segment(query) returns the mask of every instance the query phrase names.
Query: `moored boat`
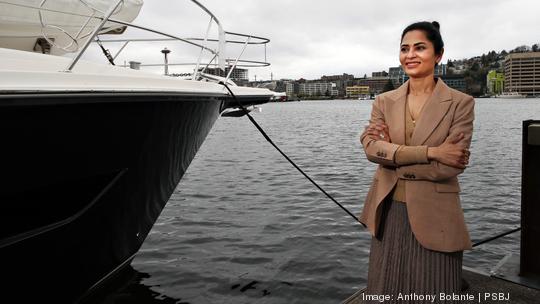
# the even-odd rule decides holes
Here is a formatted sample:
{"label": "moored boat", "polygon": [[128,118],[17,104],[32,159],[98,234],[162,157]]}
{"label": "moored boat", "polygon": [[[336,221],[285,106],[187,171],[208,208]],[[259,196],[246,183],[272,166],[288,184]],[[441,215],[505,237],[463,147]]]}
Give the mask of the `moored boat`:
{"label": "moored boat", "polygon": [[[106,10],[95,9],[91,25],[83,25],[85,35],[70,34],[67,44],[72,44],[76,54],[73,58],[50,55],[53,48],[64,47],[62,53],[72,51],[51,33],[42,35],[24,34],[26,43],[11,44],[22,36],[14,32],[12,36],[2,33],[2,39],[11,40],[1,44],[12,48],[0,48],[0,135],[3,143],[0,152],[0,223],[0,266],[6,279],[0,288],[4,295],[17,295],[29,302],[37,300],[58,303],[76,302],[90,294],[117,272],[128,265],[140,247],[215,122],[223,111],[241,104],[246,106],[268,102],[273,95],[268,89],[237,87],[226,78],[206,77],[199,67],[212,64],[198,61],[190,77],[183,79],[80,60],[82,53],[100,34],[123,31],[126,27],[135,26],[130,17],[123,20],[112,19],[110,15],[119,14],[124,2],[114,0]],[[13,6],[34,12],[51,9],[37,5],[46,1],[27,1]],[[217,51],[214,57],[217,64],[226,63],[233,68],[240,60],[227,60],[224,53]],[[220,25],[220,39],[215,42],[223,46],[227,41]],[[72,32],[71,27],[59,27],[57,35]],[[227,84],[238,98],[233,99],[223,84]],[[93,1],[72,1],[85,6]],[[203,50],[209,49],[204,45],[190,42]],[[17,29],[16,24],[10,24],[10,32]]]}
{"label": "moored boat", "polygon": [[526,96],[521,94],[517,92],[515,92],[511,91],[513,92],[503,92],[500,94],[495,95],[496,98],[515,99],[513,98],[525,98]]}

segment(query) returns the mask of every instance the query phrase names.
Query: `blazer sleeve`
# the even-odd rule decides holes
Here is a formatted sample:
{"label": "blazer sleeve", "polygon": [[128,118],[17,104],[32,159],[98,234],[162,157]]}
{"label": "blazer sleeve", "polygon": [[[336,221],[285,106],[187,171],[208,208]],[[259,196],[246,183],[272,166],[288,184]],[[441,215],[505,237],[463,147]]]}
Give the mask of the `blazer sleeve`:
{"label": "blazer sleeve", "polygon": [[[399,178],[410,180],[420,180],[439,181],[454,177],[465,171],[461,169],[449,166],[434,160],[430,160],[429,164],[418,164],[401,166],[395,169]],[[475,102],[473,98],[469,96],[457,104],[454,117],[448,136],[457,135],[460,133],[464,134],[464,140],[468,149],[470,146],[472,137],[474,116],[474,108]]]}
{"label": "blazer sleeve", "polygon": [[[361,142],[365,153],[368,160],[375,163],[387,166],[397,167],[397,165],[394,161],[394,157],[399,145],[381,140],[376,140],[369,137],[366,132],[368,130],[364,130],[360,137]],[[370,123],[385,123],[385,119],[382,107],[381,97],[377,96],[372,105],[372,107]]]}

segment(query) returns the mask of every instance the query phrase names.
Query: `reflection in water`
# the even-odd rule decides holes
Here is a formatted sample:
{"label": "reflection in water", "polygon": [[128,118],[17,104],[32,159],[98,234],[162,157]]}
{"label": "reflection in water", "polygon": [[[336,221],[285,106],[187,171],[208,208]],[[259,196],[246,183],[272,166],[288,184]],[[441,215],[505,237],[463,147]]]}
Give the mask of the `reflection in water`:
{"label": "reflection in water", "polygon": [[150,304],[154,303],[167,304],[189,304],[189,302],[181,299],[175,299],[152,290],[152,286],[148,286],[141,283],[145,279],[150,278],[149,274],[137,271],[129,265],[119,274],[114,278],[107,282],[106,286],[105,286],[95,293],[89,298],[85,300],[82,304],[98,303],[103,304]]}
{"label": "reflection in water", "polygon": [[[153,290],[151,285],[145,285],[143,281],[150,278],[149,274],[135,270],[130,264],[120,273],[111,279],[100,289],[87,298],[79,304],[88,304],[92,303],[109,304],[152,304],[156,303],[165,304],[194,304],[181,298],[177,299],[168,296]],[[270,291],[260,286],[262,282],[255,280],[232,284],[229,289],[243,293],[249,291],[257,293],[260,298],[270,294]],[[293,284],[289,282],[281,282],[281,284],[292,286]]]}

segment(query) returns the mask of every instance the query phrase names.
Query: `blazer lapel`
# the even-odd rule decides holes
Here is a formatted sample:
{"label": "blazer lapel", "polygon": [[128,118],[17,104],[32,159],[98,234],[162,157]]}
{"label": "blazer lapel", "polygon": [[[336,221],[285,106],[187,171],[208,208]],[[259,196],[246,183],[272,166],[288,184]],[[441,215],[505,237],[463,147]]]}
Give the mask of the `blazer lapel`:
{"label": "blazer lapel", "polygon": [[386,112],[385,110],[386,120],[390,128],[389,132],[392,143],[403,145],[405,144],[405,102],[408,90],[408,86],[409,80],[408,80],[388,96],[393,101],[386,104],[389,108]]}
{"label": "blazer lapel", "polygon": [[447,101],[452,99],[450,91],[447,85],[439,78],[432,94],[428,99],[414,129],[411,140],[411,145],[423,145],[429,136],[439,124],[450,108],[451,103]]}

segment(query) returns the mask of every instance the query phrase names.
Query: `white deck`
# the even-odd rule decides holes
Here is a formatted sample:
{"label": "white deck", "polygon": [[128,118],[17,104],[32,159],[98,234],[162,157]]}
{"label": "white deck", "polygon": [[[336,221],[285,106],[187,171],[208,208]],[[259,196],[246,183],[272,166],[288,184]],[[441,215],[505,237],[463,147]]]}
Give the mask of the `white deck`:
{"label": "white deck", "polygon": [[[222,85],[212,82],[185,80],[174,77],[165,76],[117,66],[87,62],[82,60],[78,62],[72,72],[64,72],[70,61],[70,58],[16,50],[0,48],[0,93],[33,92],[116,92],[168,92],[211,95],[216,96],[229,95]],[[273,92],[266,89],[230,86],[234,93],[240,96],[272,96]]]}

